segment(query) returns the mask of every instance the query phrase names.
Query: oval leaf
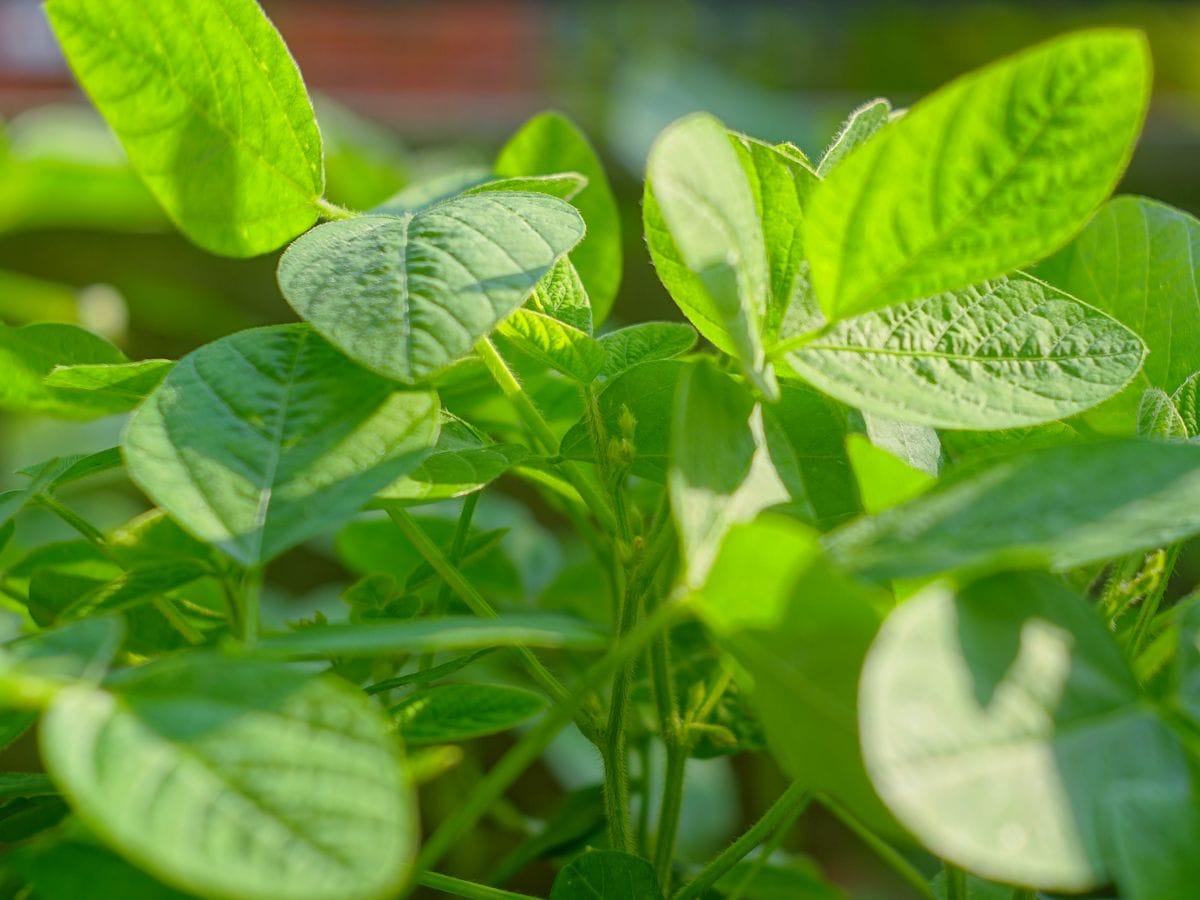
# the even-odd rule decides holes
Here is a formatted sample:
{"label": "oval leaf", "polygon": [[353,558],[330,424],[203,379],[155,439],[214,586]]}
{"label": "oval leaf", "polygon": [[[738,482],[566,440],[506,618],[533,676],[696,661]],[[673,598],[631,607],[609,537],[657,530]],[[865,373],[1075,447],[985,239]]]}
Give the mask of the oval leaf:
{"label": "oval leaf", "polygon": [[427,380],[463,357],[504,318],[521,306],[541,277],[583,237],[583,220],[567,202],[546,195],[516,192],[488,192],[457,197],[407,216],[363,216],[324,224],[296,241],[280,259],[278,278],[281,291],[297,313],[346,354],[372,370],[407,383]]}
{"label": "oval leaf", "polygon": [[605,352],[605,361],[601,373],[604,377],[612,379],[640,363],[671,358],[681,355],[692,349],[697,339],[696,331],[688,324],[675,322],[646,322],[625,327],[601,336],[599,341]]}
{"label": "oval leaf", "polygon": [[512,729],[545,709],[546,701],[542,696],[527,690],[510,686],[456,683],[425,688],[390,709],[404,742],[412,745],[459,742]]}
{"label": "oval leaf", "polygon": [[120,139],[132,163],[171,218],[192,241],[213,252],[241,258],[271,251],[313,224],[324,185],[321,138],[300,73],[277,31],[254,0],[51,0],[45,5],[50,22],[79,81]]}
{"label": "oval leaf", "polygon": [[130,420],[122,444],[132,479],[197,538],[214,543],[243,564],[257,565],[354,514],[375,493],[414,467],[436,439],[438,420],[437,396],[429,392],[398,391],[395,385],[354,365],[305,325],[283,325],[240,332],[186,355]]}
{"label": "oval leaf", "polygon": [[585,852],[565,866],[555,880],[550,893],[550,900],[628,900],[633,897],[642,900],[661,900],[662,895],[653,866],[642,858],[618,851],[599,850]]}
{"label": "oval leaf", "polygon": [[520,308],[498,325],[497,334],[507,340],[538,361],[582,384],[590,384],[604,367],[605,352],[599,343],[586,333],[544,313]]}

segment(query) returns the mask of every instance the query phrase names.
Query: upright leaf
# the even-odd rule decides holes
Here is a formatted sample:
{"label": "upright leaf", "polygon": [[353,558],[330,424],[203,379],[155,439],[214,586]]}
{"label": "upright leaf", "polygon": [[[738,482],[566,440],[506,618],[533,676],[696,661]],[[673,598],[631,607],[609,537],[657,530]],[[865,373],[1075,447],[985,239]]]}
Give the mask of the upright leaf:
{"label": "upright leaf", "polygon": [[593,332],[593,312],[589,296],[571,259],[563,256],[538,283],[530,297],[529,306],[589,335]]}
{"label": "upright leaf", "polygon": [[625,327],[604,335],[598,339],[605,352],[605,362],[601,373],[604,377],[612,379],[640,363],[671,358],[684,354],[695,345],[697,336],[695,330],[685,323],[673,322],[646,322]]}
{"label": "upright leaf", "polygon": [[121,363],[73,364],[55,366],[44,378],[44,384],[50,388],[63,389],[56,394],[64,399],[77,398],[78,405],[95,407],[98,411],[124,412],[133,409],[158,385],[174,365],[173,360],[151,359]]}
{"label": "upright leaf", "polygon": [[656,270],[673,299],[702,334],[715,345],[738,359],[749,378],[770,397],[778,392],[773,373],[767,368],[762,343],[762,324],[767,313],[770,288],[770,271],[764,246],[763,229],[753,193],[741,161],[723,124],[705,114],[693,114],[668,126],[656,140],[648,159],[643,208],[646,235]]}
{"label": "upright leaf", "polygon": [[824,178],[849,154],[879,131],[887,122],[892,111],[889,101],[883,98],[876,98],[854,109],[847,118],[822,156],[817,167],[817,174]]}
{"label": "upright leaf", "polygon": [[1185,422],[1171,397],[1159,388],[1149,388],[1143,394],[1137,411],[1137,432],[1139,436],[1154,437],[1165,439],[1187,439],[1188,430]]}
{"label": "upright leaf", "polygon": [[203,895],[236,898],[378,898],[397,892],[415,851],[418,834],[413,796],[387,724],[359,690],[327,675],[314,678],[283,664],[192,653],[131,671],[105,689],[69,688],[57,696],[42,722],[41,747],[46,766],[79,816],[104,840],[147,872],[178,888]]}
{"label": "upright leaf", "polygon": [[1115,395],[1135,376],[1146,349],[1139,338],[1121,323],[1033,278],[1018,274],[842,321],[786,355],[787,362],[798,375],[843,402],[886,417],[940,428],[990,430],[1044,423],[1077,414]]}
{"label": "upright leaf", "polygon": [[303,324],[245,330],[186,355],[132,418],[125,431],[123,447],[131,478],[196,537],[214,543],[243,564],[257,565],[354,514],[375,493],[414,467],[436,439],[439,416],[436,394],[398,390],[396,385],[353,364]]}
{"label": "upright leaf", "polygon": [[583,237],[583,220],[566,202],[546,195],[518,192],[498,192],[463,195],[412,214],[397,216],[372,215],[327,223],[296,241],[280,259],[278,278],[282,293],[298,314],[345,354],[376,372],[407,383],[426,381],[469,353],[499,322],[522,305],[542,276]]}
{"label": "upright leaf", "polygon": [[831,320],[973,284],[1033,262],[1061,246],[1111,192],[1126,165],[1143,121],[1149,93],[1149,55],[1144,36],[1134,31],[1111,29],[1071,33],[957,79],[918,104],[839,164],[812,195],[805,237],[817,299]]}
{"label": "upright leaf", "polygon": [[122,141],[130,160],[173,221],[193,241],[212,252],[242,257],[271,251],[313,224],[324,185],[321,140],[310,101],[298,70],[280,36],[255,0],[49,0],[45,9],[76,77]]}
{"label": "upright leaf", "polygon": [[602,370],[605,360],[604,348],[586,333],[550,315],[523,308],[517,310],[499,324],[496,333],[536,360],[582,384],[590,384]]}
{"label": "upright leaf", "polygon": [[587,185],[572,201],[587,224],[587,234],[571,254],[571,259],[586,289],[597,324],[604,321],[612,308],[622,276],[622,248],[619,216],[616,201],[601,163],[587,139],[573,123],[559,112],[540,113],[527,122],[500,151],[495,163],[497,175],[512,176],[575,172],[587,178]]}
{"label": "upright leaf", "polygon": [[1189,376],[1171,396],[1172,402],[1184,423],[1188,438],[1200,436],[1200,371]]}
{"label": "upright leaf", "polygon": [[1001,881],[1074,892],[1086,890],[1111,880],[1113,862],[1105,848],[1108,802],[1117,792],[1141,786],[1187,792],[1188,766],[1178,742],[1140,689],[1112,636],[1095,610],[1056,579],[1040,573],[994,577],[966,588],[957,596],[935,585],[892,611],[872,646],[862,676],[860,716],[863,752],[874,784],[893,812],[931,851],[982,876]]}

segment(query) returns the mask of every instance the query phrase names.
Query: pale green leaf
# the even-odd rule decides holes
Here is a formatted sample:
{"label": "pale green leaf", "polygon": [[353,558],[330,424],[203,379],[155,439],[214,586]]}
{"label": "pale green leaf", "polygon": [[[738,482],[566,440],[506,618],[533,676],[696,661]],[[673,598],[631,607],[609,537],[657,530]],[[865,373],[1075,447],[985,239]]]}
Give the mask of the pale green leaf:
{"label": "pale green leaf", "polygon": [[390,710],[401,736],[408,745],[458,742],[510,730],[525,722],[546,708],[546,700],[540,695],[524,689],[505,685],[456,683],[426,688],[406,698]]}
{"label": "pale green leaf", "polygon": [[1116,394],[1135,376],[1146,350],[1140,339],[1120,322],[1029,276],[1014,275],[839,322],[785,356],[788,364],[801,377],[843,402],[893,419],[947,429],[994,430],[1042,423],[1073,416]]}
{"label": "pale green leaf", "polygon": [[624,327],[598,338],[607,355],[601,374],[610,380],[641,363],[656,360],[669,359],[686,353],[695,345],[697,337],[695,329],[685,323],[671,322],[646,322]]}
{"label": "pale green leaf", "polygon": [[590,299],[596,323],[603,322],[611,311],[622,277],[622,247],[619,211],[602,164],[585,136],[571,121],[561,114],[552,111],[539,114],[525,123],[500,151],[495,163],[496,173],[503,176],[547,175],[552,173],[575,172],[585,177],[588,185],[572,199],[587,224],[587,235],[571,253],[571,259]]}
{"label": "pale green leaf", "polygon": [[35,323],[16,328],[0,324],[0,407],[13,412],[37,413],[66,418],[90,418],[122,412],[130,408],[127,399],[57,387],[46,379],[58,365],[107,365],[128,363],[124,354],[109,342],[77,326],[54,323]]}
{"label": "pale green leaf", "polygon": [[943,571],[1011,566],[1046,567],[1059,571],[1137,551],[1162,547],[1200,532],[1200,445],[1129,440],[1062,445],[967,467],[947,474],[926,494],[876,516],[847,526],[829,536],[829,549],[843,562],[873,578],[915,577]]}
{"label": "pale green leaf", "polygon": [[865,103],[854,109],[847,118],[823,154],[817,167],[817,174],[824,178],[849,154],[879,131],[887,123],[892,111],[889,101],[884,98],[876,98]]}
{"label": "pale green leaf", "polygon": [[892,454],[913,468],[935,478],[940,471],[942,450],[940,438],[936,430],[926,426],[892,420],[871,412],[862,413],[867,436],[872,444]]}
{"label": "pale green leaf", "polygon": [[325,676],[313,678],[286,665],[192,653],[129,672],[105,689],[69,688],[56,697],[42,722],[41,749],[46,766],[82,820],[109,844],[152,875],[184,890],[208,896],[310,900],[389,897],[399,889],[419,840],[414,799],[386,721],[363,695],[344,681]]}
{"label": "pale green leaf", "polygon": [[891,612],[875,641],[863,669],[860,706],[863,752],[874,784],[893,812],[929,850],[985,878],[1051,889],[1080,892],[1110,881],[1113,861],[1104,848],[1107,801],[1117,790],[1145,786],[1187,792],[1189,778],[1184,753],[1148,698],[1143,697],[1115,641],[1093,608],[1050,575],[1024,574],[995,577],[965,588],[957,597],[942,586],[933,586]]}
{"label": "pale green leaf", "polygon": [[497,335],[513,343],[522,351],[543,364],[571,378],[581,384],[590,384],[597,376],[605,364],[605,349],[585,332],[571,326],[550,315],[523,307],[515,311],[497,326]]}
{"label": "pale green leaf", "polygon": [[900,458],[888,450],[873,443],[863,435],[851,434],[847,437],[847,454],[851,462],[857,481],[864,511],[870,514],[875,514],[918,496],[934,482],[935,477]]}
{"label": "pale green leaf", "polygon": [[99,406],[107,410],[122,411],[134,408],[158,385],[175,364],[172,360],[152,359],[124,363],[57,365],[44,377],[44,385],[62,390],[60,396],[67,398],[72,396],[71,391],[80,392],[79,402]]}
{"label": "pale green leaf", "polygon": [[130,160],[173,221],[193,241],[208,250],[230,256],[252,256],[272,250],[314,224],[324,184],[321,138],[301,76],[280,36],[255,0],[48,0],[45,10],[77,78],[122,141]]}
{"label": "pale green leaf", "polygon": [[1172,402],[1184,422],[1188,438],[1200,436],[1200,371],[1188,377],[1172,395]]}
{"label": "pale green leaf", "polygon": [[293,308],[329,341],[367,368],[407,383],[426,381],[463,357],[504,318],[521,306],[542,277],[583,235],[583,221],[566,202],[538,193],[488,192],[458,197],[415,213],[396,217],[373,215],[326,223],[296,241],[281,257],[278,274],[280,289]]}
{"label": "pale green leaf", "polygon": [[633,897],[642,900],[660,900],[663,896],[653,866],[646,860],[631,854],[610,850],[589,850],[578,856],[560,871],[551,888],[550,900],[628,900]]}
{"label": "pale green leaf", "polygon": [[1057,249],[1078,230],[1114,187],[1129,158],[1144,116],[1149,94],[1150,70],[1146,40],[1138,31],[1099,29],[1068,34],[959,78],[916,105],[839,164],[811,196],[805,240],[816,297],[831,320],[969,285],[1027,265]]}
{"label": "pale green leaf", "polygon": [[369,498],[415,466],[437,438],[438,401],[431,392],[397,390],[397,385],[354,365],[304,324],[255,329],[234,334],[185,356],[131,419],[124,434],[123,447],[129,472],[136,483],[195,537],[213,543],[245,565],[257,565],[354,514]]}
{"label": "pale green leaf", "polygon": [[1137,420],[1137,432],[1139,436],[1167,439],[1186,439],[1188,435],[1187,427],[1172,399],[1167,393],[1157,388],[1150,388],[1144,392],[1138,407]]}
{"label": "pale green leaf", "polygon": [[650,151],[643,203],[646,238],[659,278],[690,321],[713,345],[737,358],[749,378],[769,397],[777,393],[773,372],[767,367],[762,340],[762,324],[767,314],[771,276],[755,197],[733,140],[719,120],[699,112],[674,122],[659,135]]}

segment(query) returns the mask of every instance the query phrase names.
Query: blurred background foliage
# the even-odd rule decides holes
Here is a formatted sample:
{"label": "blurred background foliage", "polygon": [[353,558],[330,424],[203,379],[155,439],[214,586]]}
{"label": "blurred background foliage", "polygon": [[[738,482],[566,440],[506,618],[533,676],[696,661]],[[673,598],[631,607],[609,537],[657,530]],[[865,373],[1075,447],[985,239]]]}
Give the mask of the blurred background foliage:
{"label": "blurred background foliage", "polygon": [[[385,0],[268,0],[264,4],[288,41],[314,94],[326,145],[330,200],[358,209],[374,205],[406,185],[466,165],[488,165],[500,143],[526,118],[547,106],[562,109],[584,128],[605,158],[623,209],[626,279],[612,319],[622,323],[677,316],[654,276],[640,235],[640,180],[647,149],[660,127],[688,111],[707,108],[736,129],[818,153],[851,107],[880,94],[902,106],[965,70],[1064,30],[1098,24],[1133,24],[1148,32],[1156,64],[1155,95],[1145,133],[1121,190],[1150,195],[1196,213],[1200,202],[1200,2],[1002,2],[797,2],[600,0],[558,3],[511,0],[392,2]],[[236,261],[209,256],[178,237],[124,160],[119,146],[76,92],[35,0],[0,0],[0,320],[10,325],[46,320],[77,322],[114,340],[131,358],[174,357],[236,329],[293,319],[274,286],[275,257]],[[534,601],[605,618],[603,590],[548,515],[533,514],[503,493],[519,489],[504,483],[479,506],[478,528],[497,537],[471,573],[493,597],[511,605]],[[558,826],[566,837],[585,842],[599,827],[598,765],[585,741],[566,735],[520,785],[516,806],[499,809],[477,839],[460,846],[451,868],[462,873],[496,863],[534,820],[566,808]],[[315,614],[346,615],[337,597],[356,575],[382,570],[406,578],[418,561],[390,526],[364,519],[306,553],[286,556],[269,572],[276,624]],[[683,818],[682,852],[699,861],[721,847],[777,794],[783,781],[763,754],[694,760]],[[903,889],[841,825],[816,813],[804,819],[788,848],[810,854],[852,897],[905,897]],[[16,484],[15,469],[59,454],[103,449],[116,444],[120,419],[71,424],[0,417],[0,488]],[[99,481],[71,500],[95,521],[114,527],[142,511],[145,502],[121,483]],[[454,805],[471,770],[486,766],[506,745],[499,737],[426,790],[427,814],[436,819]],[[7,570],[36,546],[75,537],[34,511],[0,558]],[[9,769],[36,764],[28,741],[3,760]],[[523,889],[545,889],[535,865]],[[812,897],[839,896],[814,881]],[[70,552],[63,550],[56,566],[70,572]],[[449,536],[450,522],[435,520],[432,528]]]}

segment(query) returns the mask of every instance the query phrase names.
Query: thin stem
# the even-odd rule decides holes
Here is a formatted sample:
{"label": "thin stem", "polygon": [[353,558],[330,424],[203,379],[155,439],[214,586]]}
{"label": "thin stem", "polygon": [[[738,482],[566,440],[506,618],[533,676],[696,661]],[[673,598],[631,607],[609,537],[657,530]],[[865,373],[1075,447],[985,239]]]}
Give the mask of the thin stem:
{"label": "thin stem", "polygon": [[[447,560],[456,568],[461,566],[462,560],[472,524],[474,515],[481,493],[477,491],[467,496],[464,500],[456,526]],[[445,608],[452,592],[449,584],[444,579],[435,600],[438,611]]]}
{"label": "thin stem", "polygon": [[[476,351],[504,396],[511,402],[524,423],[547,454],[557,454],[559,441],[495,346],[489,339],[485,338],[476,344]],[[578,465],[571,461],[564,461],[558,465],[564,475],[604,527],[611,533],[616,530],[616,521],[612,510],[600,491],[589,481]]]}
{"label": "thin stem", "polygon": [[246,647],[253,647],[257,642],[261,628],[261,600],[262,572],[261,568],[253,568],[245,571],[241,579],[237,595],[241,632],[241,640]]}
{"label": "thin stem", "polygon": [[968,900],[966,874],[963,869],[943,860],[943,870],[947,895],[947,900]]}
{"label": "thin stem", "polygon": [[686,744],[681,742],[680,735],[669,731],[663,737],[666,750],[666,764],[662,800],[659,814],[658,829],[655,844],[654,865],[660,883],[666,891],[669,887],[672,873],[672,865],[682,805],[687,762],[689,754]]}
{"label": "thin stem", "polygon": [[448,895],[475,900],[538,900],[531,895],[509,891],[433,872],[425,872],[419,876],[418,883],[422,886],[441,891]]}
{"label": "thin stem", "polygon": [[828,795],[821,795],[820,802],[832,813],[884,862],[928,900],[937,900],[927,880],[903,855],[867,827],[845,807]]}
{"label": "thin stem", "polygon": [[36,502],[53,513],[93,544],[100,548],[105,555],[109,554],[107,539],[101,530],[89,522],[73,510],[47,493],[41,493],[36,496]]}
{"label": "thin stem", "polygon": [[763,845],[761,850],[740,880],[729,893],[726,900],[740,900],[775,853],[791,831],[805,810],[804,805],[797,805],[790,813],[781,820],[775,831]]}
{"label": "thin stem", "polygon": [[178,631],[188,643],[195,646],[205,643],[205,636],[189,622],[180,612],[168,597],[160,596],[153,599],[152,604],[170,625]]}
{"label": "thin stem", "polygon": [[1143,600],[1129,640],[1129,656],[1136,659],[1142,645],[1149,633],[1166,591],[1179,554],[1181,545],[1176,543],[1167,550],[1163,569],[1156,584]]}
{"label": "thin stem", "polygon": [[490,807],[542,753],[561,730],[577,716],[588,695],[606,681],[631,658],[637,655],[653,637],[671,624],[687,608],[681,601],[661,606],[587,671],[575,691],[551,708],[489,771],[476,785],[463,804],[443,822],[424,845],[417,863],[417,871],[426,871],[438,862],[468,832]]}
{"label": "thin stem", "polygon": [[[451,562],[406,509],[391,506],[387,512],[392,521],[445,582],[467,605],[477,617],[494,619],[500,616],[495,609]],[[515,648],[520,655],[529,674],[555,703],[569,696],[566,688],[537,658],[528,648],[519,646]]]}
{"label": "thin stem", "polygon": [[322,197],[313,201],[314,205],[317,209],[322,219],[329,221],[349,219],[358,217],[362,214],[333,203]]}
{"label": "thin stem", "polygon": [[795,810],[804,808],[811,800],[810,792],[798,783],[793,783],[753,825],[712,861],[690,882],[673,896],[673,900],[687,900],[701,896],[750,852],[767,838],[781,822],[793,814]]}

